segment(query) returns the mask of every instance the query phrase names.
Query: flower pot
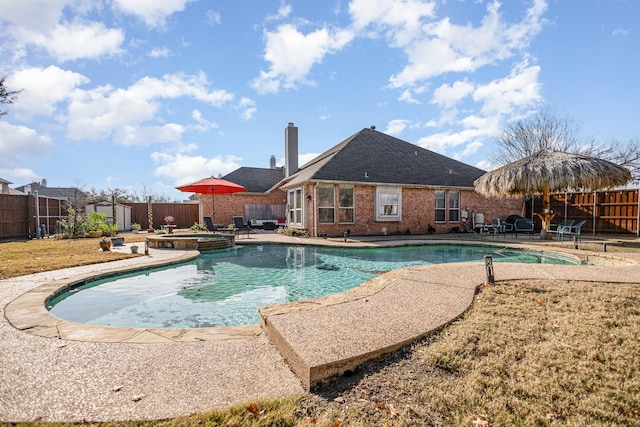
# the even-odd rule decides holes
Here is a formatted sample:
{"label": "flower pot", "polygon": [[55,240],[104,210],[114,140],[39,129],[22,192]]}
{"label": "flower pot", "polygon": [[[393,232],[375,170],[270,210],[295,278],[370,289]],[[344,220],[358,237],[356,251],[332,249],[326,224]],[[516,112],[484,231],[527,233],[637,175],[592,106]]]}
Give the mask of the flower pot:
{"label": "flower pot", "polygon": [[110,251],[111,247],[111,242],[109,241],[101,241],[99,244],[102,251]]}
{"label": "flower pot", "polygon": [[133,254],[137,254],[138,252],[138,246],[135,245],[130,247],[132,255]]}
{"label": "flower pot", "polygon": [[124,244],[124,237],[114,237],[110,239],[113,246],[123,246]]}
{"label": "flower pot", "polygon": [[88,234],[90,238],[98,238],[102,236],[102,232],[100,231],[89,231]]}

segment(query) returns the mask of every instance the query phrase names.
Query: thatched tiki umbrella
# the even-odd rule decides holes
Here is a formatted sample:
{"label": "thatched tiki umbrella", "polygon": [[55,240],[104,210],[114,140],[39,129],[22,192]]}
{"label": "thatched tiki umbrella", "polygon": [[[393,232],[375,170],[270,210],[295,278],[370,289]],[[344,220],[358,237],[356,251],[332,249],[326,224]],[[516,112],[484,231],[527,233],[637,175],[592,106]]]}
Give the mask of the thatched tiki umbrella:
{"label": "thatched tiki umbrella", "polygon": [[489,197],[513,197],[543,194],[543,209],[541,214],[536,213],[542,221],[541,239],[546,239],[546,229],[555,215],[550,211],[550,193],[555,191],[576,190],[596,190],[625,184],[631,180],[631,175],[628,170],[608,161],[584,155],[566,153],[545,149],[531,155],[487,173],[477,179],[474,183],[476,192]]}

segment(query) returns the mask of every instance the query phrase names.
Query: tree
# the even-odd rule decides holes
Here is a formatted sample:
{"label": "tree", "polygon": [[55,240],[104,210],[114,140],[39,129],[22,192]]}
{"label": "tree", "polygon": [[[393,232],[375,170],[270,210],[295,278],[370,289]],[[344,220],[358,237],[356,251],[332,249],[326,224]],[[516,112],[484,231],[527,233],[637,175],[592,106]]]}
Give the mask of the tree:
{"label": "tree", "polygon": [[516,121],[510,124],[506,128],[496,139],[496,148],[494,153],[491,157],[492,162],[501,166],[511,163],[544,149],[586,155],[606,160],[626,168],[630,171],[634,182],[640,182],[640,145],[638,140],[631,140],[626,144],[616,140],[612,140],[606,143],[599,143],[594,140],[586,142],[580,138],[580,128],[573,120],[552,114],[548,109],[542,109],[535,114],[525,119]]}
{"label": "tree", "polygon": [[[16,95],[21,91],[12,91],[7,89],[5,85],[5,78],[1,76],[0,81],[0,104],[12,104],[16,97]],[[0,110],[0,117],[1,117],[7,114],[7,111]]]}

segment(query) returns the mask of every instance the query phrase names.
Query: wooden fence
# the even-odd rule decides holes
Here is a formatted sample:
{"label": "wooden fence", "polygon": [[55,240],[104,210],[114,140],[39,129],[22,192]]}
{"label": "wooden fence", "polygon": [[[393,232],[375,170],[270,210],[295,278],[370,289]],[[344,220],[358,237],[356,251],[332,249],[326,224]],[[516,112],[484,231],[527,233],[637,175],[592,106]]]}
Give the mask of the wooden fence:
{"label": "wooden fence", "polygon": [[[194,225],[194,223],[199,222],[199,204],[185,203],[152,203],[153,226],[158,229],[165,224],[164,217],[169,216],[174,217],[174,223],[179,228],[188,228]],[[132,208],[131,215],[131,222],[140,224],[142,229],[144,230],[149,228],[148,211],[148,203],[124,203]]]}
{"label": "wooden fence", "polygon": [[37,232],[36,227],[41,225],[45,226],[47,234],[54,234],[56,225],[59,220],[67,216],[67,202],[63,199],[43,197],[38,197],[38,221],[36,224],[35,195],[4,195],[3,193],[0,197],[0,239],[27,239],[37,237]]}
{"label": "wooden fence", "polygon": [[[640,221],[639,189],[625,189],[594,192],[564,193],[553,194],[551,198],[551,208],[555,214],[554,222],[559,222],[565,219],[572,219],[578,222],[583,220],[587,221],[582,228],[582,234],[611,233],[632,233],[640,236],[638,228]],[[526,203],[527,217],[530,218],[533,204],[533,212],[540,212],[542,204],[541,197],[535,197]],[[532,215],[538,228],[542,225],[536,215]]]}

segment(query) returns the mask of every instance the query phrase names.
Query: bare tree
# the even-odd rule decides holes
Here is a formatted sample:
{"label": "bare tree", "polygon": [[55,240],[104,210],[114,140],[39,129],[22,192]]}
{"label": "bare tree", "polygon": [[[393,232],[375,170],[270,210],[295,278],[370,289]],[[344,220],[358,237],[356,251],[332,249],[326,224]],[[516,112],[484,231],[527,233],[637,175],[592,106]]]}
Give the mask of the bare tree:
{"label": "bare tree", "polygon": [[638,140],[632,140],[625,144],[617,140],[613,140],[606,143],[600,143],[594,140],[586,142],[580,138],[580,127],[571,119],[554,115],[547,109],[542,109],[535,114],[525,119],[516,121],[510,124],[506,128],[496,139],[496,148],[491,158],[492,162],[501,166],[518,160],[546,148],[558,151],[586,155],[610,161],[616,164],[627,168],[631,173],[634,182],[640,182],[640,145]]}
{"label": "bare tree", "polygon": [[[16,95],[21,91],[12,91],[7,89],[5,85],[5,78],[1,76],[0,81],[0,104],[12,104],[16,97]],[[0,110],[0,117],[1,117],[7,114],[7,111]]]}

